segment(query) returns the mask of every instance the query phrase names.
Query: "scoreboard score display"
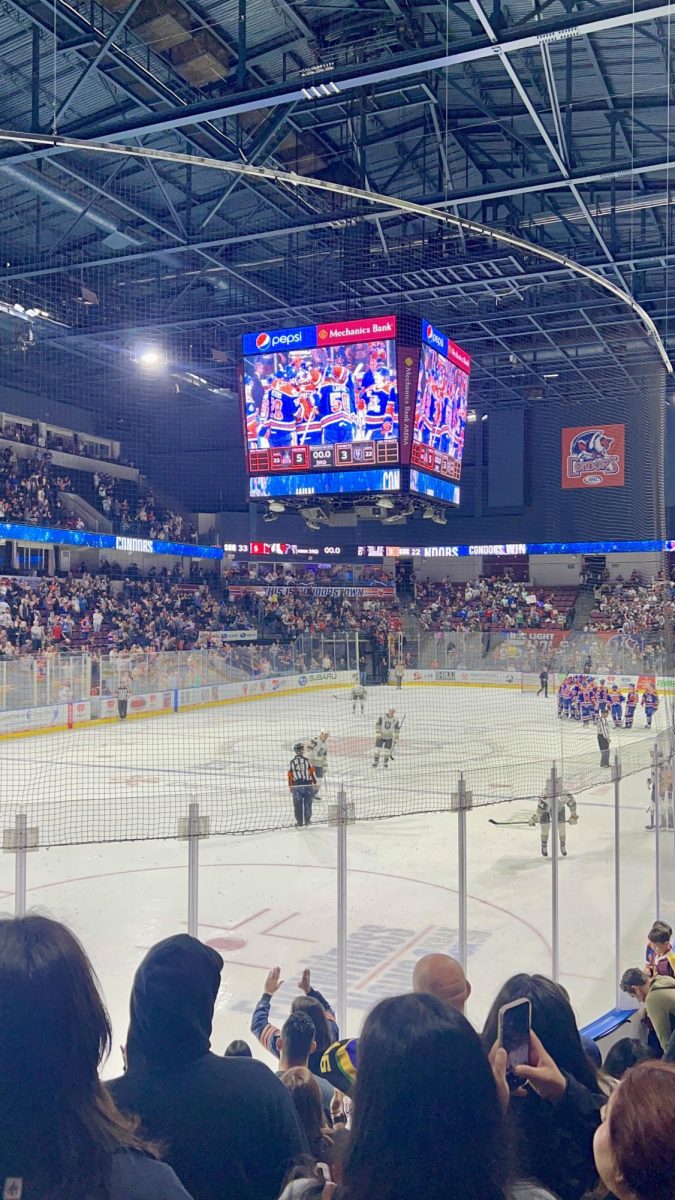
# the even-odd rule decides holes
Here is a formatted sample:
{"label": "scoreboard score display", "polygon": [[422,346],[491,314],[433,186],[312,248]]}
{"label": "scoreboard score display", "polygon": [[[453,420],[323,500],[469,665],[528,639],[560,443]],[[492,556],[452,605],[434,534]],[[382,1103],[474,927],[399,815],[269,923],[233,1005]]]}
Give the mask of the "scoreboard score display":
{"label": "scoreboard score display", "polygon": [[240,381],[243,426],[251,497],[390,490],[400,487],[399,401],[397,384],[396,317],[383,316],[271,331],[260,331],[243,335],[243,358]]}

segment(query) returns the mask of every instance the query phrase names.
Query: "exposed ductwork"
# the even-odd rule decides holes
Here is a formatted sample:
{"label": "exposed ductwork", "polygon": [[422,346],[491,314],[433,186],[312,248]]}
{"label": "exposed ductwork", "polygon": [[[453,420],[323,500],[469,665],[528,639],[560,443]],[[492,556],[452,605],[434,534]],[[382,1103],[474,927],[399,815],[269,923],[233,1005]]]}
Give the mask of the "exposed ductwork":
{"label": "exposed ductwork", "polygon": [[7,165],[0,166],[0,171],[20,186],[29,188],[46,199],[89,222],[107,234],[104,243],[108,248],[115,250],[123,250],[133,247],[139,247],[145,244],[145,239],[137,234],[128,232],[112,219],[93,207],[88,207],[82,201],[60,187],[48,181],[40,174],[22,166]]}

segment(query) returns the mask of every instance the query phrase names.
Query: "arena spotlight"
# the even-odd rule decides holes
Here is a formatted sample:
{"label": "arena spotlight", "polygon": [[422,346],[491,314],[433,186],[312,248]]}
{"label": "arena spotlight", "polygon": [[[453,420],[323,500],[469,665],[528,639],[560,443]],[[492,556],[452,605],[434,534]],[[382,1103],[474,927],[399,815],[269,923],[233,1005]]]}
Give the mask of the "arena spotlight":
{"label": "arena spotlight", "polygon": [[270,512],[276,514],[280,514],[285,512],[285,505],[282,501],[276,500],[269,500],[268,507]]}
{"label": "arena spotlight", "polygon": [[422,515],[423,519],[432,520],[435,516],[435,509],[431,506],[427,506],[424,510]]}
{"label": "arena spotlight", "polygon": [[151,370],[158,369],[166,364],[166,358],[163,351],[155,347],[148,347],[139,351],[136,357],[138,363],[143,367]]}
{"label": "arena spotlight", "polygon": [[389,497],[385,496],[378,499],[376,503],[379,508],[386,509],[392,509],[395,507],[395,503],[393,499]]}
{"label": "arena spotlight", "polygon": [[469,410],[467,414],[467,423],[475,423],[477,420],[477,414],[475,410]]}

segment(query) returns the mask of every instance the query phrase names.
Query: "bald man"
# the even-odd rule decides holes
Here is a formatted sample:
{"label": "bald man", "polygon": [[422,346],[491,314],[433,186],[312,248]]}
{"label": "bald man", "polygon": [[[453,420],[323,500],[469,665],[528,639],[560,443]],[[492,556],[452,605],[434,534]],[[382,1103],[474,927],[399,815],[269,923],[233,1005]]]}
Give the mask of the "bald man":
{"label": "bald man", "polygon": [[413,992],[430,994],[440,999],[461,1013],[471,993],[471,987],[459,962],[446,954],[437,953],[426,955],[419,959],[413,969]]}
{"label": "bald man", "polygon": [[[471,987],[459,962],[448,955],[437,953],[423,956],[415,965],[412,982],[414,992],[434,995],[461,1013],[471,993]],[[358,1039],[344,1039],[329,1046],[320,1060],[320,1073],[337,1089],[346,1094],[350,1093],[356,1080],[357,1068]]]}

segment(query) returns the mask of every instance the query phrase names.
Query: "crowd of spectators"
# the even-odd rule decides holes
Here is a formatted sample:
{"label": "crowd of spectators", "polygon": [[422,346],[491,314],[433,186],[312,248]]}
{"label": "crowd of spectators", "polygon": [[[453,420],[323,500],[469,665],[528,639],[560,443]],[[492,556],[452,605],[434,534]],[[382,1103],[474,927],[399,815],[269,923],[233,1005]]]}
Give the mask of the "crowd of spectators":
{"label": "crowd of spectators", "polygon": [[594,605],[588,621],[584,627],[584,632],[617,631],[629,636],[642,635],[657,639],[666,625],[668,614],[672,625],[673,585],[661,575],[649,583],[645,582],[637,571],[626,582],[619,577],[614,583],[606,582],[596,584],[593,590]]}
{"label": "crowd of spectators", "polygon": [[63,431],[57,432],[47,429],[45,434],[41,434],[38,422],[27,423],[17,420],[6,421],[0,432],[0,437],[25,445],[88,458],[94,458],[104,461],[125,462],[120,458],[114,458],[112,453],[106,453],[105,443],[97,440],[94,435],[79,434],[73,431]]}
{"label": "crowd of spectators", "polygon": [[[541,975],[515,974],[497,991],[480,1033],[463,1011],[472,989],[459,962],[443,953],[417,959],[408,992],[380,1000],[367,1016],[359,1037],[341,1038],[330,1005],[303,971],[291,1010],[279,1030],[270,1023],[270,1008],[281,978],[278,966],[269,972],[250,1027],[269,1057],[261,1063],[242,1040],[225,1048],[212,1047],[213,1023],[225,963],[217,950],[182,932],[149,948],[133,978],[123,1075],[104,1083],[99,1073],[113,1042],[110,1021],[87,954],[67,927],[45,915],[0,919],[0,1179],[5,1197],[39,1200],[339,1200],[675,1200],[675,1068],[662,1044],[654,1050],[627,1038],[603,1062],[598,1045],[581,1035],[564,987]],[[511,1062],[500,1038],[500,1013],[515,1002],[526,1002],[530,1020],[522,1052]],[[670,977],[644,970],[644,989]]]}
{"label": "crowd of spectators", "polygon": [[449,581],[425,581],[417,584],[413,610],[424,630],[466,631],[515,630],[521,629],[562,630],[568,628],[572,621],[575,593],[573,589],[546,589],[500,577],[457,583]]}
{"label": "crowd of spectators", "polygon": [[49,452],[41,452],[30,458],[18,458],[10,447],[6,447],[0,454],[0,521],[64,526],[68,528],[85,528],[81,519],[65,509],[62,500],[62,494],[71,490],[71,481],[68,475],[60,473],[52,466]]}
{"label": "crowd of spectators", "polygon": [[96,502],[102,512],[123,535],[133,535],[153,540],[198,542],[195,524],[186,525],[181,514],[159,505],[152,490],[148,490],[144,495],[130,498],[121,494],[121,488],[127,482],[107,473],[95,471],[92,478]]}

